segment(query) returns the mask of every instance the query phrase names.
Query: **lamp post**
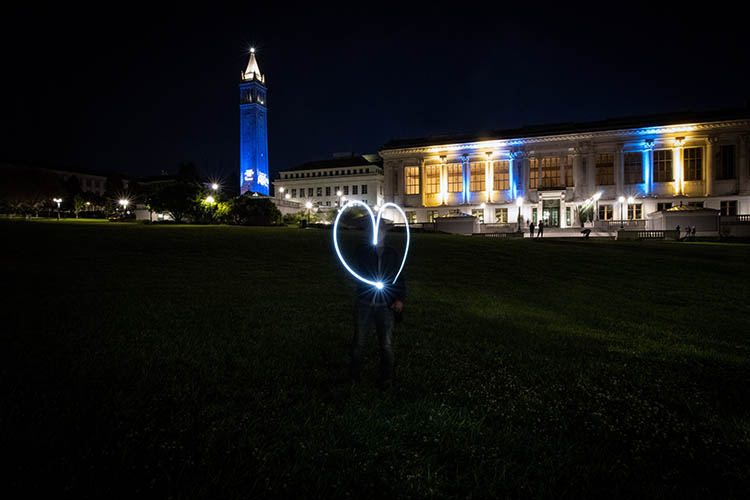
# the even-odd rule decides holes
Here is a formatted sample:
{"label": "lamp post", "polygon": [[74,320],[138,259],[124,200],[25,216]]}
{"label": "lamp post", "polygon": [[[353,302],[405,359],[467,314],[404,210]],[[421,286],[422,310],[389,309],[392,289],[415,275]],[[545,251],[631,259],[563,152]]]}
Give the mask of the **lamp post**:
{"label": "lamp post", "polygon": [[127,207],[129,203],[129,200],[125,199],[121,199],[120,201],[119,199],[119,203],[122,207],[123,212],[123,217],[124,217]]}
{"label": "lamp post", "polygon": [[310,222],[310,211],[312,207],[312,203],[309,201],[307,201],[305,205],[307,210],[307,216],[308,214],[307,221],[308,226]]}
{"label": "lamp post", "polygon": [[340,211],[342,204],[341,205],[342,198],[341,200],[342,195],[342,191],[341,190],[337,190],[336,194],[338,198],[338,207]]}
{"label": "lamp post", "polygon": [[620,208],[621,216],[620,221],[621,219],[621,226],[619,227],[623,228],[624,227],[623,214],[623,207],[625,200],[626,199],[622,196],[621,195],[618,199],[618,201],[620,204]]}
{"label": "lamp post", "polygon": [[521,209],[524,199],[522,196],[519,196],[516,201],[517,207],[518,207],[517,222],[517,227],[518,225],[517,231],[520,232],[522,231],[521,224]]}
{"label": "lamp post", "polygon": [[53,201],[56,202],[57,208],[57,221],[61,220],[60,219],[60,208],[62,200],[61,198],[54,198]]}
{"label": "lamp post", "polygon": [[[634,198],[632,196],[627,198],[628,208],[629,210],[629,205],[633,204],[634,202]],[[635,212],[634,210],[633,219],[635,219]]]}

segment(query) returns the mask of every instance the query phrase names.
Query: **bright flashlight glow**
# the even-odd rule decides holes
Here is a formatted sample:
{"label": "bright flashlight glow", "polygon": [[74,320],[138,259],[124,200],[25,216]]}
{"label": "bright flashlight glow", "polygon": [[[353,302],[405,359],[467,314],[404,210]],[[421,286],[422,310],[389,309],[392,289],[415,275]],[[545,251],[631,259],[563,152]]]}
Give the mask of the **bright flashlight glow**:
{"label": "bright flashlight glow", "polygon": [[394,207],[401,215],[405,221],[406,237],[406,244],[401,265],[392,282],[395,283],[403,269],[408,254],[410,243],[410,228],[405,213],[402,208],[395,204],[390,202],[384,204],[378,214],[376,219],[372,209],[365,203],[358,200],[351,200],[345,204],[336,216],[333,228],[333,237],[334,247],[339,258],[345,268],[356,278],[365,283],[372,285],[378,289],[382,289],[384,285],[382,282],[376,282],[365,278],[356,273],[347,263],[342,255],[338,244],[337,231],[337,227],[341,216],[348,207],[355,205],[360,205],[366,209],[373,227],[372,240],[373,245],[377,245],[379,227],[384,209],[388,206]]}
{"label": "bright flashlight glow", "polygon": [[122,199],[118,202],[124,207],[125,207],[129,204],[129,200],[125,199]]}

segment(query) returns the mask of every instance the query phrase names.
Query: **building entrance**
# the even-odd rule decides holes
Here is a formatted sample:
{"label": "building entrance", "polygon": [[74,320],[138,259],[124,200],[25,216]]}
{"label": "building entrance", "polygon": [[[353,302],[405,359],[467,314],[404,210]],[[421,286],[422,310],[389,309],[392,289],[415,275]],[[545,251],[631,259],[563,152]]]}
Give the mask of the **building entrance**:
{"label": "building entrance", "polygon": [[543,211],[542,218],[546,227],[560,227],[560,200],[543,200]]}

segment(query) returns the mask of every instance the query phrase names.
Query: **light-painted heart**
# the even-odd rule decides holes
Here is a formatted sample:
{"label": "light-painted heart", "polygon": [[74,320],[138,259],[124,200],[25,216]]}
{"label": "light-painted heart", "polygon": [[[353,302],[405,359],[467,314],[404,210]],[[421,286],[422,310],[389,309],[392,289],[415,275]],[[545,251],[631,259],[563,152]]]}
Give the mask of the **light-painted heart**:
{"label": "light-painted heart", "polygon": [[376,217],[372,210],[367,204],[357,200],[348,200],[338,213],[335,220],[333,228],[333,241],[336,252],[342,264],[354,277],[363,282],[371,285],[380,290],[385,286],[383,282],[370,280],[361,276],[352,269],[348,264],[341,253],[338,242],[337,234],[338,234],[337,228],[341,215],[350,207],[356,205],[361,205],[367,210],[372,224],[372,244],[376,245],[378,241],[378,233],[382,215],[386,207],[393,207],[400,213],[404,220],[406,231],[406,244],[401,265],[392,282],[395,283],[403,269],[408,254],[410,242],[410,231],[405,212],[396,204],[389,202],[382,205]]}

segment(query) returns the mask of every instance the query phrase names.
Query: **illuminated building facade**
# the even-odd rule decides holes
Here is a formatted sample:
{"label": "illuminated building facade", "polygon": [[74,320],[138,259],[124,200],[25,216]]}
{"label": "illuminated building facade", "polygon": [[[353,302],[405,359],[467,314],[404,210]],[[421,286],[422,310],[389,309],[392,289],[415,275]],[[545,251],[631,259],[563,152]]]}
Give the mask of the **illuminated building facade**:
{"label": "illuminated building facade", "polygon": [[247,68],[242,74],[242,80],[239,85],[240,93],[240,194],[250,192],[268,195],[270,190],[268,162],[267,119],[265,78],[261,73],[255,56],[255,52],[252,48]]}
{"label": "illuminated building facade", "polygon": [[720,210],[722,215],[750,214],[750,108],[738,110],[676,114],[618,119],[587,123],[540,126],[494,132],[485,136],[436,137],[392,141],[383,146],[385,199],[403,206],[411,223],[428,222],[447,215],[474,215],[480,223],[514,227],[521,217],[521,223],[544,220],[547,227],[581,227],[583,219],[602,226],[626,222],[629,226],[644,227],[649,214],[682,204]]}
{"label": "illuminated building facade", "polygon": [[336,153],[332,159],[308,162],[279,172],[279,178],[274,181],[275,197],[300,203],[303,208],[309,202],[315,207],[322,210],[331,209],[341,206],[348,200],[358,200],[372,207],[380,206],[383,202],[384,194],[382,160],[377,154],[359,155],[351,153]]}

